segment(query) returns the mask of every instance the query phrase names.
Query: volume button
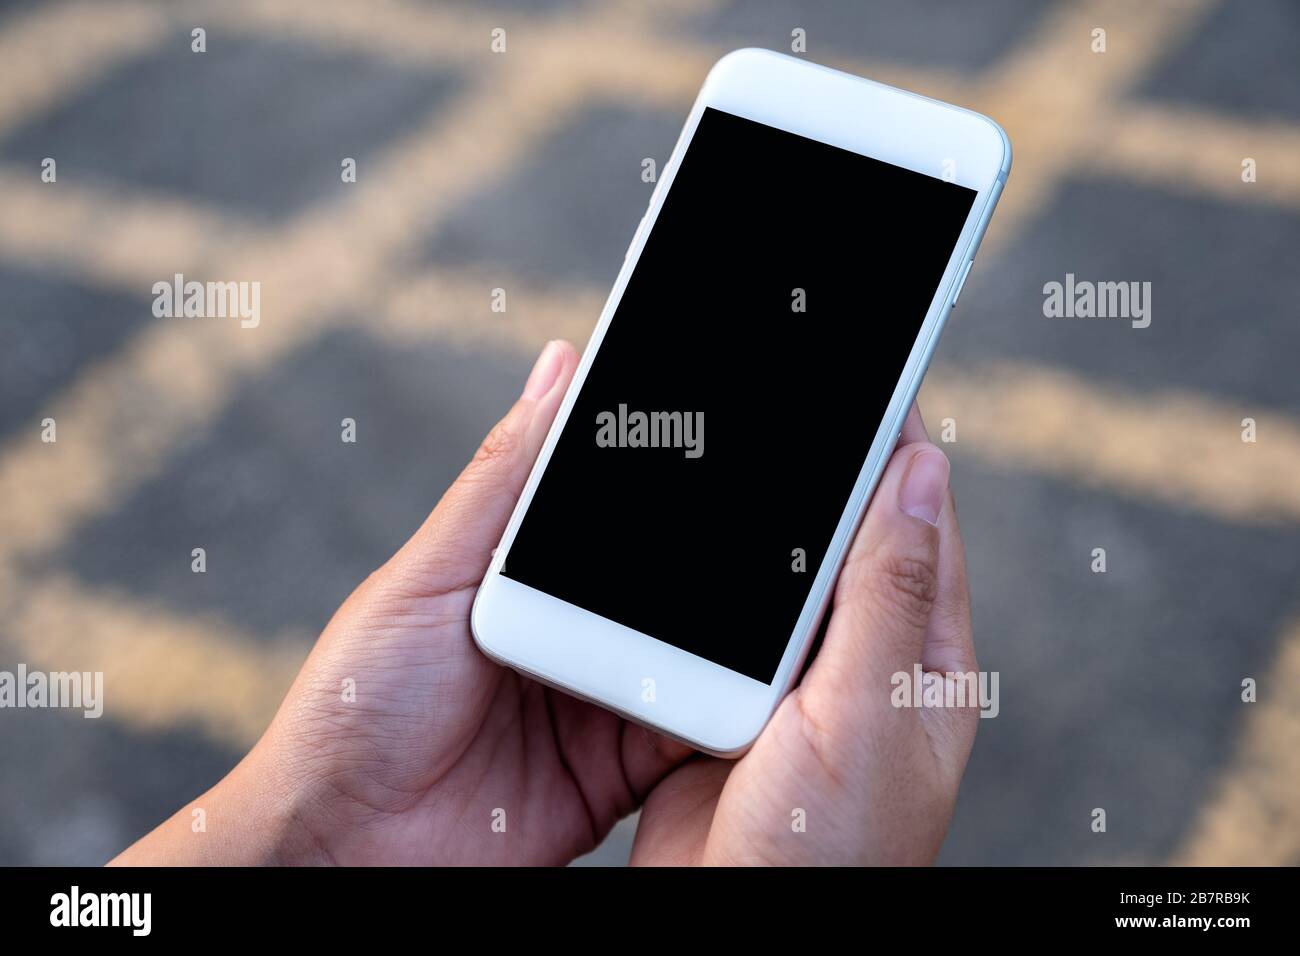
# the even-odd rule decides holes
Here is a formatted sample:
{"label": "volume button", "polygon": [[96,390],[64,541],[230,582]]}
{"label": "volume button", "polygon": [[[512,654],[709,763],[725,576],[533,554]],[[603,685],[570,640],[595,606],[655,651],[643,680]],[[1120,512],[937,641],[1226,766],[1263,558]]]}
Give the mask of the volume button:
{"label": "volume button", "polygon": [[959,296],[964,286],[967,277],[973,265],[973,259],[967,261],[963,267],[958,279],[955,285],[955,289],[952,300],[952,307],[956,307]]}

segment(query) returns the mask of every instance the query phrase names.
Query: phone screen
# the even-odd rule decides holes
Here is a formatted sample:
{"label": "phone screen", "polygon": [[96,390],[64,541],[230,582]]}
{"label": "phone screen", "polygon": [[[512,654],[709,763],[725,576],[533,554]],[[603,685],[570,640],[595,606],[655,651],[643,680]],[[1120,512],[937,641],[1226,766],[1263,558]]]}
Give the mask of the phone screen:
{"label": "phone screen", "polygon": [[507,577],[761,682],[771,684],[976,195],[973,190],[708,107],[704,112],[503,565]]}

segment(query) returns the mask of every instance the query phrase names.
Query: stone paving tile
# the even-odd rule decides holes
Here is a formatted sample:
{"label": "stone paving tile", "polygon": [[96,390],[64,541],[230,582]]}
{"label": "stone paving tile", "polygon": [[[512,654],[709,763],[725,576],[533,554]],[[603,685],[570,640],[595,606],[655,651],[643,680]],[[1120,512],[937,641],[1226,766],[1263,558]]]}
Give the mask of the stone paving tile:
{"label": "stone paving tile", "polygon": [[0,18],[17,17],[29,13],[42,5],[42,0],[0,0]]}
{"label": "stone paving tile", "polygon": [[[1284,623],[1294,619],[1295,529],[1238,526],[991,463],[959,444],[950,448],[970,562],[981,665],[1000,671],[1002,716],[983,723],[942,862],[1051,863],[1158,861],[1178,845],[1235,747],[1244,717],[1237,675],[1266,678]],[[84,526],[52,562],[82,579],[187,613],[215,612],[260,640],[287,629],[313,635],[340,600],[413,530],[520,388],[529,357],[438,345],[393,347],[373,342],[359,321],[330,334],[240,389],[237,399],[116,511]],[[1001,251],[978,262],[937,358],[959,368],[984,359],[1022,359],[1132,390],[1176,388],[1294,411],[1298,403],[1295,252],[1300,226],[1295,212],[1103,177],[1070,179]],[[228,215],[274,218],[300,211],[336,186],[341,155],[365,159],[422,121],[468,80],[451,69],[416,70],[301,43],[212,34],[204,57],[190,53],[187,35],[115,68],[105,80],[33,119],[0,142],[0,161],[35,165],[46,154],[60,158],[60,179],[196,199]],[[500,269],[504,279],[607,287],[652,189],[640,179],[642,157],[664,161],[680,129],[681,114],[603,102],[578,111],[501,180],[468,197],[415,255],[442,268]],[[184,723],[158,735],[62,712],[8,712],[0,722],[0,754],[22,774],[0,774],[0,863],[99,863],[220,777],[239,757]],[[1040,23],[1047,5],[1032,2],[821,4],[759,0],[687,17],[666,32],[725,47],[754,44],[787,50],[791,26],[809,29],[810,57],[877,57],[964,72],[993,67]],[[0,435],[38,419],[40,406],[150,319],[147,301],[11,264],[0,264]],[[1293,67],[1296,6],[1282,0],[1222,5],[1131,94],[1136,101],[1215,110],[1239,121],[1300,115],[1300,76]],[[1153,327],[1141,331],[1119,321],[1044,319],[1041,285],[1070,271],[1080,278],[1153,281]],[[569,17],[574,0],[492,0],[502,15]],[[634,830],[628,821],[586,863],[623,862]],[[189,550],[208,547],[209,574],[189,573]],[[1108,835],[1087,829],[1092,806],[1109,810]],[[358,419],[359,445],[339,442],[338,421]],[[1087,571],[1092,547],[1108,548],[1108,574]],[[15,662],[0,621],[0,668]],[[0,18],[32,6],[0,2]]]}
{"label": "stone paving tile", "polygon": [[1295,66],[1300,52],[1300,5],[1291,0],[1254,0],[1248,3],[1221,3],[1187,42],[1169,53],[1153,70],[1136,95],[1171,104],[1218,112],[1237,120],[1300,120],[1300,70]]}
{"label": "stone paving tile", "polygon": [[[6,770],[0,779],[0,865],[100,865],[222,778],[241,756],[211,743],[204,735],[185,725],[158,734],[123,727],[108,716],[86,720],[79,711],[13,710],[0,719],[0,749]],[[0,634],[0,660],[9,668],[11,657]]]}
{"label": "stone paving tile", "polygon": [[[1190,388],[1221,398],[1260,402],[1290,410],[1300,405],[1300,379],[1294,372],[1293,356],[1300,352],[1300,326],[1294,320],[1300,295],[1300,272],[1294,268],[1295,250],[1300,247],[1300,214],[1269,207],[1182,195],[1115,180],[1076,179],[1064,183],[1051,203],[998,255],[978,259],[938,349],[937,360],[957,363],[986,358],[1035,360],[1127,389]],[[1045,282],[1064,282],[1069,272],[1078,280],[1151,282],[1151,326],[1139,329],[1124,319],[1048,318],[1043,315]]]}
{"label": "stone paving tile", "polygon": [[641,179],[643,158],[652,158],[660,171],[677,140],[684,117],[675,113],[602,105],[587,109],[548,138],[505,179],[465,201],[431,240],[426,254],[441,266],[471,265],[501,268],[503,274],[540,280],[589,282],[602,287],[612,284],[654,187]]}
{"label": "stone paving tile", "polygon": [[87,285],[63,275],[0,263],[0,294],[4,299],[0,312],[0,436],[21,428],[38,429],[46,410],[41,405],[67,388],[88,365],[110,353],[129,337],[153,320],[150,296],[135,297]]}
{"label": "stone paving tile", "polygon": [[[1172,850],[1230,755],[1248,710],[1239,697],[1242,676],[1266,680],[1283,628],[1297,611],[1293,566],[1300,540],[1293,528],[1244,528],[1182,511],[1131,502],[1043,477],[1001,469],[963,451],[960,442],[949,446],[972,583],[974,623],[981,668],[1000,671],[1001,714],[983,721],[943,860],[956,863],[1116,863],[1128,859],[1157,862]],[[1111,840],[1091,834],[1089,813],[1096,805],[1108,808]],[[1089,566],[1093,547],[1106,547],[1108,571],[1094,575]]]}
{"label": "stone paving tile", "polygon": [[9,134],[0,145],[0,159],[39,169],[42,157],[56,157],[61,182],[100,182],[111,188],[124,186],[209,202],[225,213],[272,219],[290,214],[340,186],[342,158],[357,158],[358,168],[421,117],[437,108],[458,86],[456,74],[445,70],[420,70],[388,64],[381,59],[321,50],[294,42],[226,35],[210,29],[206,54],[192,53],[188,31],[171,34],[165,45],[119,67],[104,80]]}
{"label": "stone paving tile", "polygon": [[[460,8],[480,14],[484,11],[499,11],[506,14],[523,13],[533,16],[538,14],[561,15],[580,10],[584,5],[585,0],[417,0],[421,4],[443,8]],[[508,29],[509,21],[503,21],[502,25]]]}
{"label": "stone paving tile", "polygon": [[847,56],[884,59],[956,70],[978,70],[992,65],[1026,37],[1050,5],[1039,0],[986,0],[980,3],[954,3],[947,0],[890,0],[872,3],[801,3],[796,0],[729,0],[715,10],[685,19],[683,30],[731,48],[756,46],[790,53],[793,28],[802,27],[807,34],[807,55],[813,59]]}

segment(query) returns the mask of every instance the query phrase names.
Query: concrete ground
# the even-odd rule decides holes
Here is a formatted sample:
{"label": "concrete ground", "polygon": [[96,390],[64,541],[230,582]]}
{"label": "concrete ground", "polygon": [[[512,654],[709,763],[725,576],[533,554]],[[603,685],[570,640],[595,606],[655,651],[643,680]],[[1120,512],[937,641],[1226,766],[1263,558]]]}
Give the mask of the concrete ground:
{"label": "concrete ground", "polygon": [[[951,419],[953,481],[967,544],[981,667],[1000,672],[1001,715],[982,724],[942,861],[950,864],[1300,863],[1300,375],[1300,269],[1300,9],[1290,2],[799,2],[609,3],[106,0],[0,3],[0,611],[0,666],[105,671],[106,715],[0,709],[0,864],[100,863],[222,776],[264,727],[314,637],[339,602],[415,528],[516,393],[541,342],[560,335],[584,342],[649,196],[641,160],[664,161],[710,62],[738,45],[789,50],[792,29],[807,31],[807,57],[991,113],[1017,146],[1012,180],[921,396],[932,433]],[[264,292],[260,327],[153,317],[151,285],[178,272],[197,278],[259,278]],[[1042,286],[1070,273],[1081,279],[1151,282],[1152,324],[1044,318]],[[635,824],[629,820],[586,863],[625,861]],[[342,417],[358,422],[357,445],[338,441]],[[208,573],[190,573],[191,548],[206,548]],[[496,287],[509,291],[506,315],[488,308]],[[357,183],[340,182],[342,158],[357,160]],[[40,442],[44,418],[57,420],[58,443]],[[507,29],[506,53],[488,49],[495,27]],[[1107,833],[1090,830],[1095,807],[1107,809]],[[57,182],[40,181],[45,157],[57,160]],[[206,29],[206,53],[191,51],[193,28]],[[1257,442],[1241,441],[1243,418],[1257,422]],[[1241,701],[1244,679],[1257,681],[1258,702]],[[1095,548],[1106,549],[1107,572],[1091,571]]]}

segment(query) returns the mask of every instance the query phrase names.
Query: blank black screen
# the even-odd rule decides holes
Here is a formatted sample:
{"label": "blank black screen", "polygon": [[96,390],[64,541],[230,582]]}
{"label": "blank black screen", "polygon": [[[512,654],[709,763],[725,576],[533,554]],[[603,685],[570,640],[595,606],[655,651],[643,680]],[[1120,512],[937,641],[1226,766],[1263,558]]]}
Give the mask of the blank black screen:
{"label": "blank black screen", "polygon": [[[710,108],[706,109],[505,562],[508,577],[765,683],[771,682],[975,197],[972,190]],[[698,458],[682,447],[640,447],[635,428],[604,430],[622,405],[626,413],[676,412],[704,425]],[[795,548],[806,553],[806,570],[796,571]],[[662,426],[665,440],[688,436]],[[795,311],[801,289],[805,311]]]}

